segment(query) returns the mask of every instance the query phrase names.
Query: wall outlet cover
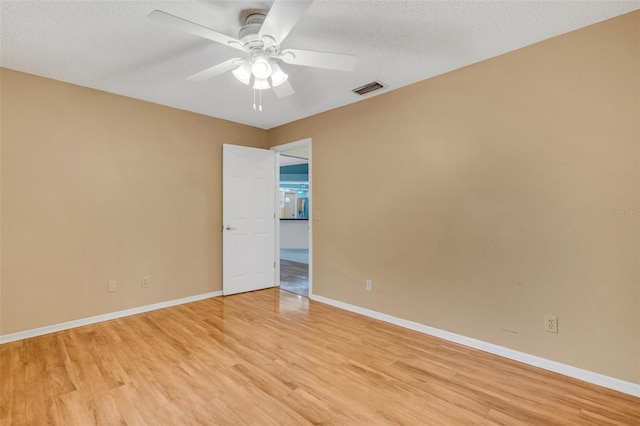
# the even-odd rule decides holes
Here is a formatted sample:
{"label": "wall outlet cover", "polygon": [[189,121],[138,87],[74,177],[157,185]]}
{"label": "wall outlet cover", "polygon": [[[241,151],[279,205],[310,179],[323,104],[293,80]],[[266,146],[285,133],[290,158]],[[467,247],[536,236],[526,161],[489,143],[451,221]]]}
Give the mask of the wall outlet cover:
{"label": "wall outlet cover", "polygon": [[553,315],[546,315],[544,316],[545,326],[545,331],[553,333],[558,333],[558,320],[557,316]]}

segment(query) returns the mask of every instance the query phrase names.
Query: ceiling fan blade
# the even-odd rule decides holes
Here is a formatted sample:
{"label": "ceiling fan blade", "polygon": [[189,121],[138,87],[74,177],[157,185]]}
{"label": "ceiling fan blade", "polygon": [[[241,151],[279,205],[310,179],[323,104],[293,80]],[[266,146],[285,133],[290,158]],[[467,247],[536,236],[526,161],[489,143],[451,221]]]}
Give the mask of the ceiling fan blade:
{"label": "ceiling fan blade", "polygon": [[234,58],[218,64],[214,66],[187,77],[187,80],[193,81],[197,82],[212,78],[216,76],[224,73],[238,67],[244,59],[241,58]]}
{"label": "ceiling fan blade", "polygon": [[295,92],[288,80],[277,86],[273,86],[272,89],[278,98],[281,98],[289,96],[295,93]]}
{"label": "ceiling fan blade", "polygon": [[241,42],[236,39],[203,26],[159,10],[153,10],[148,16],[149,19],[172,27],[175,29],[185,32],[235,48],[245,51],[246,50]]}
{"label": "ceiling fan blade", "polygon": [[275,0],[265,19],[259,32],[260,39],[266,38],[274,41],[271,43],[265,41],[266,45],[273,44],[281,44],[311,4],[313,0],[303,0],[291,1]]}
{"label": "ceiling fan blade", "polygon": [[353,71],[357,63],[357,57],[352,55],[341,54],[295,49],[286,49],[276,56],[278,58],[289,64],[314,67],[343,71]]}

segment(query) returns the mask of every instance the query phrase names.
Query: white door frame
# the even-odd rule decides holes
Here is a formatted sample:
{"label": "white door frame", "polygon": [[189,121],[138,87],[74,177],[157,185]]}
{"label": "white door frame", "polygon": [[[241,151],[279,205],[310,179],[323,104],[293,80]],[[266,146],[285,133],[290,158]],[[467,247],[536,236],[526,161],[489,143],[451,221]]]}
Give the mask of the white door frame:
{"label": "white door frame", "polygon": [[[278,152],[287,151],[296,148],[307,146],[309,155],[308,162],[309,193],[310,193],[308,209],[309,213],[308,225],[309,229],[309,251],[308,280],[309,298],[312,298],[313,292],[312,280],[313,262],[313,257],[312,253],[313,249],[313,219],[313,199],[314,197],[312,187],[312,139],[309,138],[272,147],[270,149]],[[276,285],[280,286],[280,220],[276,220],[276,227],[275,236],[276,246],[275,250],[276,258]],[[280,165],[280,155],[276,156],[276,190],[274,195],[276,198],[276,206],[279,206],[280,200],[280,195],[279,191],[280,183],[279,175]]]}

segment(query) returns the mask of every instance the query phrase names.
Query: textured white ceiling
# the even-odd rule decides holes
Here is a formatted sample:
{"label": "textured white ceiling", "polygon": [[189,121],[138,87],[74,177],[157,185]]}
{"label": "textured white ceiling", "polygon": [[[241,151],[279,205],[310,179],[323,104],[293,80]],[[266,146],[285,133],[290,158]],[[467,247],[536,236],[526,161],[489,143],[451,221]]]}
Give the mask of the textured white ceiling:
{"label": "textured white ceiling", "polygon": [[281,47],[298,48],[358,55],[357,69],[350,73],[283,64],[296,93],[280,100],[270,91],[263,92],[263,113],[252,111],[253,89],[241,84],[229,73],[198,83],[187,81],[185,77],[238,55],[235,49],[168,28],[146,18],[151,11],[159,9],[235,37],[240,27],[240,11],[247,9],[268,9],[272,1],[0,1],[0,66],[169,106],[267,129],[373,96],[356,97],[351,90],[376,79],[388,86],[379,93],[398,88],[570,31],[638,9],[640,1],[349,1],[315,0]]}

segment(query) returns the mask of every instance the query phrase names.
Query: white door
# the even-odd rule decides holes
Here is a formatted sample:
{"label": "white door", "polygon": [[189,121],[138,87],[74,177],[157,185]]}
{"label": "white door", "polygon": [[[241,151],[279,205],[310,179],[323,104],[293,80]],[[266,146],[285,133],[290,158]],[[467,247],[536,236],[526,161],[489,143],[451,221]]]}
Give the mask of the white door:
{"label": "white door", "polygon": [[267,288],[275,286],[275,232],[276,190],[275,185],[276,155],[274,151],[223,144],[223,294],[227,295]]}

